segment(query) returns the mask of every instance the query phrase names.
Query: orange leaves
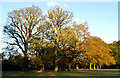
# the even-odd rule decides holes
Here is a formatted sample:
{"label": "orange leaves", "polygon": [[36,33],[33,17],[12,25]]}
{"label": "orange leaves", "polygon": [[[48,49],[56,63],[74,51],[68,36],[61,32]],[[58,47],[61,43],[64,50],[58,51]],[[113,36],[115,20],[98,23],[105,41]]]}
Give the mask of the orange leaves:
{"label": "orange leaves", "polygon": [[[75,22],[73,23],[69,21],[72,21],[73,16],[71,12],[65,11],[61,8],[59,7],[55,7],[57,8],[48,11],[46,16],[43,16],[40,8],[35,6],[31,6],[33,7],[17,10],[13,10],[15,11],[9,13],[9,17],[14,26],[14,21],[15,23],[16,29],[20,35],[20,36],[24,38],[25,43],[31,42],[29,46],[25,48],[28,49],[30,46],[30,49],[35,49],[39,50],[41,47],[46,49],[47,48],[53,48],[54,46],[55,53],[56,51],[59,56],[59,53],[64,53],[69,54],[72,58],[72,55],[76,57],[76,56],[80,56],[80,53],[83,53],[85,58],[85,60],[89,61],[93,63],[106,64],[113,63],[115,62],[113,56],[112,58],[109,54],[110,49],[107,46],[100,38],[96,37],[91,37],[89,36],[88,27],[87,23],[78,24]],[[24,45],[23,46],[24,48]],[[75,53],[72,53],[73,52]],[[106,59],[107,58],[109,59]]]}
{"label": "orange leaves", "polygon": [[[114,60],[112,56],[111,57],[109,53],[110,49],[100,38],[94,37],[89,37],[91,38],[87,38],[85,41],[85,45],[84,43],[85,47],[86,52],[87,50],[86,55],[87,55],[89,60],[92,59],[98,59],[97,60],[96,62],[95,60],[94,62],[101,64],[105,64],[109,65],[111,62],[113,65],[114,61],[113,63]],[[108,58],[112,60],[113,61],[109,61],[108,59],[105,58]],[[92,63],[93,61],[93,60],[92,60],[91,61]]]}
{"label": "orange leaves", "polygon": [[69,51],[64,52],[67,54],[68,54],[72,53]]}
{"label": "orange leaves", "polygon": [[77,27],[81,30],[82,29],[82,25],[77,25]]}

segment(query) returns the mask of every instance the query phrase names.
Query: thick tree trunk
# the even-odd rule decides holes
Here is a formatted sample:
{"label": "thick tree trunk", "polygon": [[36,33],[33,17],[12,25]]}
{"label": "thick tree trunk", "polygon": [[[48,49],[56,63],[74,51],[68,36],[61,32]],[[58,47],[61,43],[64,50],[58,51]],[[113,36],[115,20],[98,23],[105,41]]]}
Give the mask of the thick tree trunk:
{"label": "thick tree trunk", "polygon": [[44,72],[44,64],[40,71],[42,72],[43,70]]}
{"label": "thick tree trunk", "polygon": [[76,70],[79,70],[79,66],[80,65],[76,64]]}
{"label": "thick tree trunk", "polygon": [[27,72],[29,68],[28,67],[28,62],[29,64],[28,58],[25,54],[24,58],[23,63],[24,61],[24,67],[23,71]]}
{"label": "thick tree trunk", "polygon": [[58,69],[58,65],[55,65],[55,70],[57,73]]}
{"label": "thick tree trunk", "polygon": [[70,63],[69,66],[69,71],[71,71],[71,67],[72,63]]}
{"label": "thick tree trunk", "polygon": [[89,69],[91,69],[91,65],[93,64],[90,63]]}
{"label": "thick tree trunk", "polygon": [[28,71],[29,67],[28,69],[28,65],[29,63],[27,54],[28,48],[28,43],[26,41],[26,44],[24,46],[25,50],[24,55],[24,69],[22,70],[27,71]]}
{"label": "thick tree trunk", "polygon": [[95,64],[94,65],[94,69],[96,69]]}

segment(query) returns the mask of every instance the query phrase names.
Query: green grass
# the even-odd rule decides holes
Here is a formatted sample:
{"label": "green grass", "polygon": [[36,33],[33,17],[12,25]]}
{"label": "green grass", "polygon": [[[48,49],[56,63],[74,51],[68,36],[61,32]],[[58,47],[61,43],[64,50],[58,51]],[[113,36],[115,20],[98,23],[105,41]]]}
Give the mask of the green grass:
{"label": "green grass", "polygon": [[32,71],[27,72],[15,71],[3,71],[2,74],[3,78],[5,76],[116,76],[120,75],[120,72],[118,72],[118,69],[102,69],[100,70],[85,70],[71,71],[63,71],[59,72],[49,71],[42,72]]}

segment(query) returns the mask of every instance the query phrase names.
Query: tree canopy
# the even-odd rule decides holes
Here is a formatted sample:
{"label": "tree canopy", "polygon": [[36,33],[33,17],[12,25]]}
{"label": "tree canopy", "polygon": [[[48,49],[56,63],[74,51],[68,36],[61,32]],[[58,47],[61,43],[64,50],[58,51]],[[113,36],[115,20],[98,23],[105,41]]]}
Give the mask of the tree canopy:
{"label": "tree canopy", "polygon": [[[90,64],[90,70],[92,64],[97,65],[101,66],[114,64],[117,62],[115,54],[117,51],[117,44],[111,44],[109,45],[99,38],[90,36],[90,32],[88,30],[88,23],[86,22],[78,24],[75,20],[73,23],[73,13],[63,9],[59,7],[56,7],[53,9],[48,10],[46,15],[43,15],[41,10],[40,8],[36,6],[31,6],[33,7],[24,8],[19,10],[15,10],[11,12],[8,13],[8,21],[3,30],[5,34],[5,38],[10,39],[4,42],[7,44],[6,50],[7,48],[6,52],[9,52],[10,60],[13,61],[18,61],[16,62],[16,63],[20,64],[19,62],[20,60],[22,65],[23,64],[25,70],[29,69],[27,68],[40,69],[40,67],[42,72],[45,68],[47,69],[52,68],[56,71],[57,71],[62,68],[71,70],[71,66],[72,66],[76,65],[76,69],[78,69],[78,65],[80,64],[84,64],[86,65]],[[19,52],[23,52],[23,56],[19,56]],[[116,45],[116,48],[114,48],[114,45]],[[11,53],[14,52],[13,54]]]}

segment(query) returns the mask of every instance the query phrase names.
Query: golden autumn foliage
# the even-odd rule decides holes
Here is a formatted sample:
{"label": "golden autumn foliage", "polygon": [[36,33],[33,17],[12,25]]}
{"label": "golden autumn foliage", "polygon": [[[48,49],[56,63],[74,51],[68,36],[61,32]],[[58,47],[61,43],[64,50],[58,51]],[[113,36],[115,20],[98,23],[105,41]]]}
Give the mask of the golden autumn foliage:
{"label": "golden autumn foliage", "polygon": [[31,7],[18,10],[14,10],[14,11],[8,13],[8,21],[9,21],[8,25],[4,26],[4,32],[6,32],[11,38],[15,39],[14,45],[18,46],[26,57],[27,55],[28,47],[29,43],[33,40],[33,36],[34,37],[37,35],[42,31],[40,31],[44,18],[45,20],[44,16],[43,16],[40,8],[35,6],[33,6]]}
{"label": "golden autumn foliage", "polygon": [[112,64],[115,64],[115,60],[113,56],[110,55],[110,52],[111,50],[106,43],[101,40],[100,38],[94,37],[89,37],[91,38],[86,38],[88,39],[84,40],[84,50],[87,51],[83,54],[88,57],[86,59],[90,60],[89,61],[89,63],[99,65],[108,65],[108,66]]}
{"label": "golden autumn foliage", "polygon": [[[8,23],[5,27],[4,25],[4,31],[7,35],[8,33],[9,38],[14,39],[14,41],[12,42],[8,41],[7,43],[12,46],[17,46],[22,52],[26,58],[27,60],[28,58],[26,57],[32,57],[31,59],[33,60],[34,65],[40,66],[41,63],[43,66],[43,70],[45,65],[49,67],[51,66],[55,66],[55,71],[57,71],[60,64],[68,66],[69,64],[69,69],[71,69],[71,65],[74,63],[78,63],[82,64],[81,60],[82,61],[84,61],[83,63],[87,62],[86,63],[85,65],[91,64],[102,65],[108,65],[115,64],[115,61],[113,56],[111,56],[109,52],[111,51],[111,50],[106,43],[99,38],[90,36],[90,32],[88,30],[88,26],[87,22],[85,22],[81,24],[77,24],[77,22],[72,22],[73,18],[73,13],[71,12],[66,11],[59,7],[56,7],[53,9],[48,10],[46,15],[42,15],[42,12],[40,8],[36,6],[31,6],[33,7],[24,8],[19,10],[15,10],[11,12],[8,13]],[[77,70],[78,68],[78,64],[76,66]],[[24,63],[28,64],[27,63],[26,60]]]}

